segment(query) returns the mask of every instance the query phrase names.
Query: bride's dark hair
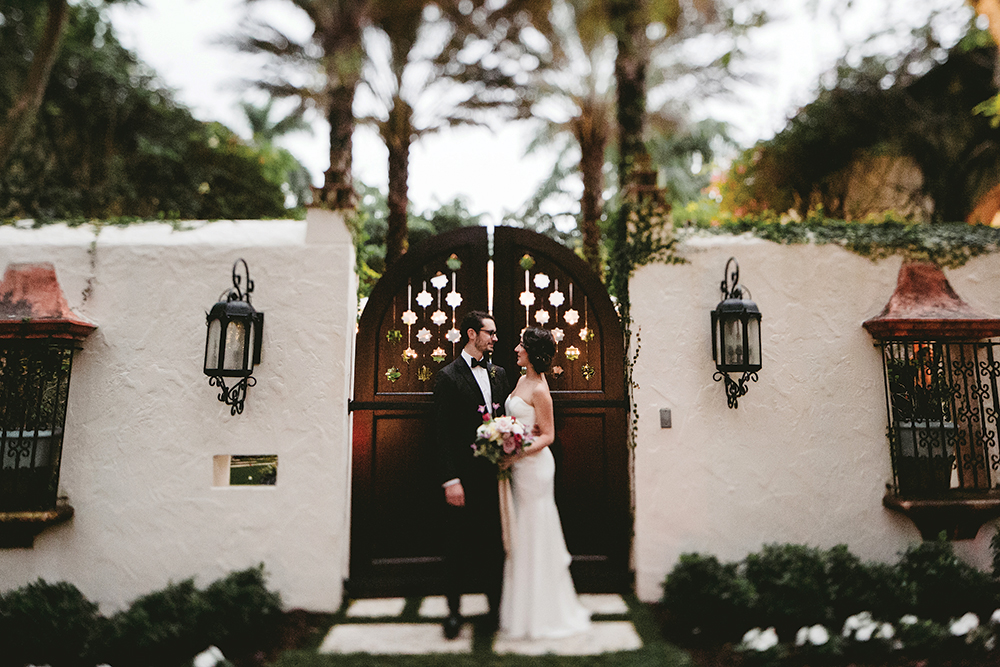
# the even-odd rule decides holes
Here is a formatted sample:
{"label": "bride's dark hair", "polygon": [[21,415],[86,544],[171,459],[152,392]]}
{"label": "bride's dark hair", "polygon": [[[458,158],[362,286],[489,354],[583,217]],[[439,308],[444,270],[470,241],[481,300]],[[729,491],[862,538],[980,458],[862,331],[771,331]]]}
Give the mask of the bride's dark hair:
{"label": "bride's dark hair", "polygon": [[535,371],[539,373],[547,372],[550,368],[555,351],[555,342],[553,336],[548,330],[539,328],[528,328],[523,332],[521,341],[530,362]]}

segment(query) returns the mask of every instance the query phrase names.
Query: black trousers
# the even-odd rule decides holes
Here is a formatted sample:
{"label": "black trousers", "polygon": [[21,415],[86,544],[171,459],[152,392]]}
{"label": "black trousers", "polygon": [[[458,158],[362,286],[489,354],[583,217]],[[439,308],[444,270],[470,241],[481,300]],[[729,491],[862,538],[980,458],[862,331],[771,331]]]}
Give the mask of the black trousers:
{"label": "black trousers", "polygon": [[488,485],[484,488],[466,487],[466,507],[456,507],[446,504],[442,519],[444,552],[445,588],[450,614],[458,615],[461,595],[465,593],[486,593],[492,614],[498,613],[502,584],[504,556],[500,524],[499,506],[494,482],[492,494]]}

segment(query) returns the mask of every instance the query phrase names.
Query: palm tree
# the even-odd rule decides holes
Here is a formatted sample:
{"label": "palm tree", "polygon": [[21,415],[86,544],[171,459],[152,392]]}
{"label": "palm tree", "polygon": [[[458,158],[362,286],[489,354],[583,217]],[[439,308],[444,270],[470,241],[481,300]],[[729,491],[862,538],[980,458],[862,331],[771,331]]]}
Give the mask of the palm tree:
{"label": "palm tree", "polygon": [[[355,209],[356,197],[352,180],[352,138],[354,127],[353,103],[364,60],[362,34],[364,26],[370,22],[375,0],[287,0],[308,15],[314,26],[312,37],[304,42],[298,41],[276,28],[258,21],[251,21],[244,25],[241,33],[226,41],[245,52],[272,56],[264,78],[252,83],[276,98],[297,98],[304,107],[312,106],[324,111],[330,127],[330,165],[324,175],[324,182],[318,193],[319,202],[336,210]],[[321,84],[314,83],[318,74]]]}
{"label": "palm tree", "polygon": [[[360,120],[376,125],[389,151],[389,186],[390,228],[387,241],[387,262],[397,257],[406,249],[406,225],[408,158],[410,145],[420,136],[460,122],[481,122],[481,112],[508,103],[510,97],[501,91],[514,89],[512,76],[483,64],[483,59],[517,34],[533,17],[544,16],[549,0],[511,0],[499,7],[490,0],[288,0],[307,13],[315,27],[310,43],[300,43],[273,27],[258,22],[248,24],[243,33],[230,41],[247,52],[271,54],[273,61],[269,76],[254,84],[276,97],[296,96],[304,104],[326,109],[331,129],[331,162],[319,200],[336,208],[353,208],[356,199],[351,184],[351,136],[355,123],[353,107],[358,84],[363,81],[374,94],[377,110]],[[465,82],[458,97],[441,94],[439,84],[445,80]],[[419,120],[428,99],[439,103]],[[320,72],[319,83],[312,77],[302,81],[302,72],[313,73]],[[422,55],[413,52],[425,44],[431,51]]]}
{"label": "palm tree", "polygon": [[31,124],[41,103],[53,65],[58,55],[60,43],[69,15],[69,8],[66,0],[47,0],[48,8],[45,25],[26,77],[7,114],[3,124],[0,128],[0,168],[5,165],[17,142]]}
{"label": "palm tree", "polygon": [[279,184],[286,192],[294,197],[298,207],[307,204],[311,201],[310,183],[311,179],[307,169],[286,149],[274,145],[277,139],[290,133],[300,131],[312,132],[312,127],[304,118],[304,110],[301,105],[282,118],[271,121],[274,100],[270,99],[261,107],[250,102],[242,102],[241,106],[252,133],[251,143],[260,151],[266,162],[263,166],[264,173],[271,181]]}
{"label": "palm tree", "polygon": [[561,163],[571,154],[574,143],[579,155],[576,167],[583,183],[578,224],[581,235],[584,259],[600,275],[602,267],[600,222],[603,206],[605,152],[614,139],[614,82],[609,64],[614,56],[614,41],[603,27],[604,21],[596,4],[585,0],[570,0],[554,5],[550,26],[550,52],[544,66],[537,71],[533,84],[538,90],[533,108],[535,117],[543,120],[544,124],[528,150],[544,145],[562,144],[556,172],[563,172],[565,168]]}
{"label": "palm tree", "polygon": [[532,11],[549,6],[536,0],[516,0],[496,9],[484,0],[473,2],[418,0],[386,0],[372,12],[372,27],[365,32],[364,41],[367,60],[362,82],[372,95],[375,112],[357,120],[375,126],[388,149],[388,228],[386,242],[386,262],[391,263],[400,257],[407,249],[408,194],[407,189],[409,151],[414,142],[430,134],[455,125],[485,123],[489,114],[503,107],[525,116],[526,108],[505,100],[502,92],[518,89],[511,75],[488,68],[483,62],[487,53],[498,51],[513,32],[508,32],[516,19],[526,22]]}
{"label": "palm tree", "polygon": [[[608,12],[612,4],[593,0],[564,0],[553,5],[547,49],[540,56],[544,62],[529,85],[535,87],[533,114],[544,122],[529,150],[556,144],[560,150],[554,174],[538,191],[566,195],[554,175],[566,173],[571,166],[583,181],[578,222],[584,257],[595,271],[601,272],[601,221],[608,149],[618,146],[618,122],[622,104],[616,104],[615,63],[619,54]],[[656,19],[661,32],[647,46],[653,65],[650,81],[656,89],[668,88],[677,80],[695,79],[700,93],[717,92],[723,87],[718,78],[732,60],[728,41],[717,39],[720,57],[696,64],[673,52],[685,52],[684,41],[713,30],[735,28],[712,13],[683,21],[677,18],[679,3],[659,2],[651,19]],[[674,138],[672,150],[683,146],[710,156],[703,132],[709,125],[687,126],[685,104],[669,93],[649,118],[658,135]],[[639,162],[648,168],[644,132],[634,131],[626,134],[623,151],[631,155],[639,151]],[[644,111],[640,118],[628,121],[634,126],[646,124],[644,92],[639,101]],[[526,211],[538,212],[539,197],[537,193]],[[621,164],[632,164],[638,159],[634,155]],[[643,25],[641,39],[645,44],[647,31]]]}

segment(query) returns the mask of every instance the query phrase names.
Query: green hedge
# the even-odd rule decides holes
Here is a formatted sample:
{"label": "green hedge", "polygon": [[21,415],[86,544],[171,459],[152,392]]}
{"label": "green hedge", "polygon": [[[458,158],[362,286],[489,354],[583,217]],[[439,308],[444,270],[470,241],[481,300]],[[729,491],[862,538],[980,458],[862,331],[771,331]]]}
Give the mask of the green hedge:
{"label": "green hedge", "polygon": [[861,561],[842,545],[826,550],[791,544],[770,544],[737,563],[720,563],[714,556],[692,553],[684,554],[664,581],[662,603],[670,613],[672,627],[683,635],[718,641],[737,641],[751,627],[774,627],[783,641],[792,639],[801,627],[821,624],[838,634],[849,616],[867,611],[877,620],[895,622],[906,613],[940,624],[972,611],[985,621],[1000,604],[1000,582],[991,574],[976,569],[957,558],[950,542],[939,540],[920,544],[905,551],[895,565]]}
{"label": "green hedge", "polygon": [[195,655],[212,644],[219,647],[227,658],[240,658],[268,646],[275,639],[281,616],[281,596],[266,589],[264,571],[262,566],[232,573],[201,590],[190,580],[170,584],[164,589],[138,598],[127,609],[106,618],[99,614],[97,605],[89,601],[72,584],[38,581],[0,596],[0,637],[18,638],[14,641],[5,641],[0,656],[0,667],[22,667],[29,664],[57,667],[92,666],[96,664],[139,665],[146,667],[172,667],[189,664]]}

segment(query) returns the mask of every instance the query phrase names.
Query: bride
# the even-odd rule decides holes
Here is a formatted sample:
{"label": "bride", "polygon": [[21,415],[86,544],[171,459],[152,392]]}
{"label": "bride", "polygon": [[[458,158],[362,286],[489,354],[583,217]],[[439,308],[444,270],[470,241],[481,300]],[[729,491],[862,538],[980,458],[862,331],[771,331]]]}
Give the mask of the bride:
{"label": "bride", "polygon": [[521,341],[516,348],[518,365],[526,370],[506,402],[506,414],[513,416],[530,430],[536,425],[535,438],[512,462],[513,516],[512,546],[506,558],[499,620],[501,633],[509,638],[558,638],[586,631],[590,626],[590,612],[579,602],[569,571],[571,558],[567,549],[554,497],[555,462],[550,448],[555,434],[552,399],[544,373],[549,369],[556,348],[551,333],[544,329],[529,328],[523,332]]}

